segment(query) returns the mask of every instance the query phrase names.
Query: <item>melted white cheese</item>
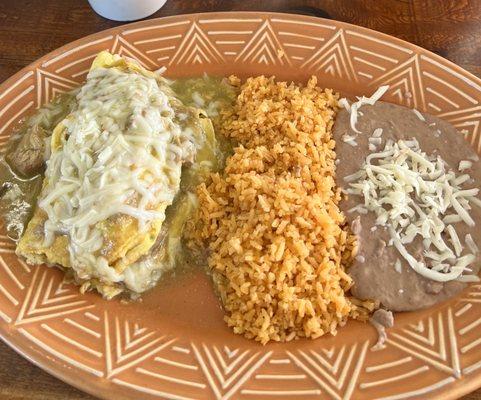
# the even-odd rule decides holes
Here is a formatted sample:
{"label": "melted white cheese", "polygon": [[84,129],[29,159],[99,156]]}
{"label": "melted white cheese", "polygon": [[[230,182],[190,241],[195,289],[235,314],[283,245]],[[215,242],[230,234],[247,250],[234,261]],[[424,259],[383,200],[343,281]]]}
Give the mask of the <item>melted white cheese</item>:
{"label": "melted white cheese", "polygon": [[[474,261],[476,247],[470,235],[466,236],[464,241],[470,253],[461,255],[465,247],[461,242],[454,223],[462,221],[469,226],[474,226],[474,222],[469,213],[470,205],[478,194],[479,188],[463,189],[460,185],[468,179],[461,179],[452,171],[448,170],[444,161],[438,156],[428,156],[420,149],[416,138],[408,141],[387,141],[384,149],[380,152],[368,155],[360,171],[344,179],[351,184],[346,193],[363,196],[363,204],[357,206],[352,210],[363,213],[373,211],[377,217],[376,224],[387,227],[391,237],[390,241],[413,269],[420,274],[430,279],[442,282],[461,278],[475,280],[474,276],[467,278],[463,273],[469,270],[468,265]],[[430,265],[415,258],[408,250],[406,246],[414,241],[417,236],[423,241],[425,259],[429,259]]]}
{"label": "melted white cheese", "polygon": [[113,68],[99,68],[90,72],[84,85],[77,96],[78,106],[63,122],[65,133],[61,147],[52,153],[45,175],[46,183],[39,200],[39,207],[46,212],[48,219],[45,224],[45,247],[52,243],[56,234],[68,235],[71,266],[76,270],[80,278],[88,279],[95,277],[111,282],[121,281],[124,277],[109,266],[106,259],[97,253],[104,244],[102,234],[97,224],[116,214],[125,214],[138,219],[140,229],[148,229],[154,219],[164,220],[164,211],[160,204],[170,205],[178,189],[184,152],[181,128],[174,121],[174,111],[169,104],[169,98],[159,87],[155,79],[136,73],[123,72]]}
{"label": "melted white cheese", "polygon": [[346,98],[342,98],[338,101],[339,105],[347,110],[350,114],[350,125],[352,130],[357,133],[361,133],[356,127],[358,116],[363,114],[358,111],[364,105],[374,105],[386,92],[389,88],[389,85],[379,87],[368,99],[364,96],[360,97],[357,97],[358,100],[350,105]]}

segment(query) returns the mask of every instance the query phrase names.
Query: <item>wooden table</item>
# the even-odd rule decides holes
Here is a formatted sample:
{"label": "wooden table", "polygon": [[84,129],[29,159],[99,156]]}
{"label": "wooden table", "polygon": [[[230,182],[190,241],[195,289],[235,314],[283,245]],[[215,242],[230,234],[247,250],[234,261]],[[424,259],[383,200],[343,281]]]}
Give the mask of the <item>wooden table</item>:
{"label": "wooden table", "polygon": [[[421,1],[369,0],[322,0],[318,1],[258,0],[168,0],[166,5],[152,17],[207,11],[252,10],[295,12],[335,19],[361,25],[393,35],[433,51],[481,77],[481,0],[425,0]],[[85,0],[2,0],[0,4],[0,82],[49,51],[81,37],[119,24],[96,15]],[[0,398],[7,400],[48,400],[67,399],[72,400],[93,398],[57,380],[22,358],[0,341]],[[481,389],[463,398],[465,400],[481,400]]]}

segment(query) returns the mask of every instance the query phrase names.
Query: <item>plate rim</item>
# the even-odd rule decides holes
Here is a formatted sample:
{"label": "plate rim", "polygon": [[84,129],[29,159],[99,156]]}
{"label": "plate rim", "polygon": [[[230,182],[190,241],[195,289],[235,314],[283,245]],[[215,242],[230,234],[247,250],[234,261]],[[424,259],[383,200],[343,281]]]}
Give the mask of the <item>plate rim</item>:
{"label": "plate rim", "polygon": [[[336,25],[343,28],[351,28],[359,31],[377,35],[389,42],[398,44],[411,49],[418,53],[427,53],[432,58],[450,68],[459,75],[458,77],[464,80],[468,80],[481,90],[481,79],[455,63],[423,47],[399,38],[373,29],[338,20],[318,17],[309,15],[279,12],[263,11],[224,11],[202,12],[164,16],[126,23],[90,34],[65,44],[40,57],[19,70],[0,84],[0,93],[4,92],[20,77],[40,66],[45,62],[79,45],[85,44],[110,34],[117,34],[132,26],[141,28],[152,24],[156,21],[164,21],[203,16],[209,17],[222,16],[233,16],[241,18],[253,15],[270,19],[281,16],[302,19],[312,22],[323,22]],[[56,378],[81,391],[103,399],[109,399],[109,387],[98,383],[103,381],[112,383],[110,380],[104,378],[90,379],[85,381],[77,379],[79,371],[68,373],[66,368],[60,363],[50,360],[38,347],[35,343],[31,342],[28,347],[19,344],[20,340],[0,324],[0,338],[4,343],[29,362],[40,368]],[[454,399],[467,394],[481,387],[480,374],[467,376],[462,384],[449,385],[450,389],[440,392],[447,399]],[[116,398],[127,400],[133,398],[123,394],[116,393]],[[143,394],[138,391],[138,398],[143,398]]]}

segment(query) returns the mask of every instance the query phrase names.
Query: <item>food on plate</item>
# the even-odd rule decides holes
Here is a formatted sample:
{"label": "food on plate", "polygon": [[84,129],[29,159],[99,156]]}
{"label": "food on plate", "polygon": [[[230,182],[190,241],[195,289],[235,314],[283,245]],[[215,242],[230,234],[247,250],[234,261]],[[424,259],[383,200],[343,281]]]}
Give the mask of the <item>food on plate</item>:
{"label": "food on plate", "polygon": [[[50,154],[36,210],[17,246],[17,254],[33,264],[45,263],[62,267],[70,272],[83,289],[93,287],[109,299],[127,288],[135,292],[142,292],[153,285],[162,268],[169,266],[166,254],[154,254],[155,262],[147,258],[151,249],[157,249],[162,242],[172,240],[167,231],[162,229],[166,216],[166,210],[173,202],[180,189],[182,166],[195,161],[197,152],[216,144],[207,142],[207,137],[213,138],[213,127],[203,111],[183,105],[175,96],[165,81],[136,64],[103,51],[95,59],[86,81],[76,96],[76,104],[68,115],[54,128],[50,141]],[[179,214],[172,219],[173,226],[179,225]],[[38,147],[43,139],[31,142]],[[185,209],[186,199],[180,208]]]}
{"label": "food on plate", "polygon": [[393,311],[410,311],[431,306],[458,294],[469,282],[479,282],[481,201],[478,196],[481,179],[481,160],[454,127],[438,118],[379,100],[388,88],[382,86],[370,98],[342,99],[332,90],[318,87],[315,76],[305,85],[276,81],[274,77],[250,77],[242,84],[239,78],[202,77],[172,80],[145,69],[133,60],[101,51],[95,59],[84,84],[36,110],[13,135],[1,160],[0,208],[8,235],[17,241],[16,253],[29,263],[60,267],[83,291],[96,290],[109,300],[121,293],[134,298],[155,286],[161,277],[186,265],[196,268],[206,267],[225,312],[225,321],[236,333],[263,343],[334,334],[351,318],[371,322],[380,334],[375,349],[382,348],[387,329],[393,325]]}
{"label": "food on plate", "polygon": [[374,346],[370,349],[374,350],[380,350],[385,347],[385,343],[387,339],[387,335],[386,328],[390,328],[394,326],[394,319],[393,312],[387,310],[380,308],[375,310],[371,317],[369,321],[376,330],[378,334],[378,339]]}
{"label": "food on plate", "polygon": [[481,179],[481,163],[467,141],[448,123],[436,117],[393,104],[378,101],[373,104],[364,103],[353,119],[352,106],[340,111],[337,117],[333,133],[337,143],[337,178],[347,197],[340,205],[359,238],[359,253],[348,271],[355,282],[351,292],[357,297],[379,300],[385,308],[394,311],[409,311],[428,307],[452,297],[464,288],[467,282],[476,281],[481,259],[477,246],[481,239],[481,210],[478,196]]}
{"label": "food on plate", "polygon": [[40,108],[33,116],[28,119],[24,125],[23,130],[14,136],[10,149],[7,149],[5,158],[9,165],[17,174],[23,178],[30,178],[39,174],[44,171],[46,161],[49,155],[50,149],[49,137],[53,128],[73,109],[75,95],[77,90],[71,92],[62,94],[50,103]]}
{"label": "food on plate", "polygon": [[222,120],[222,133],[237,143],[232,156],[227,159],[224,173],[211,174],[211,181],[197,188],[198,201],[197,224],[189,227],[193,237],[208,246],[208,264],[212,271],[215,284],[227,314],[224,320],[238,333],[265,343],[270,340],[286,341],[301,337],[315,338],[327,333],[335,334],[337,327],[344,324],[349,316],[363,317],[363,310],[347,294],[352,282],[345,270],[356,250],[354,238],[346,229],[345,220],[338,207],[340,196],[335,184],[335,143],[330,134],[337,108],[337,95],[330,90],[321,90],[313,77],[305,87],[278,81],[262,76],[248,79],[241,89],[233,110],[224,114]]}

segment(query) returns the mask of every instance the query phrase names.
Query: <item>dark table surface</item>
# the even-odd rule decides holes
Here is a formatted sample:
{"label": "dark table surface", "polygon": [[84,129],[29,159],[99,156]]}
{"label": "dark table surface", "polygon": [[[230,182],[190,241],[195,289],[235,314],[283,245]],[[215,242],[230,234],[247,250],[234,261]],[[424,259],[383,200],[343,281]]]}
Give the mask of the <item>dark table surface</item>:
{"label": "dark table surface", "polygon": [[[168,0],[165,6],[151,17],[155,17],[198,12],[243,10],[292,12],[312,15],[344,21],[368,27],[400,38],[424,47],[454,62],[481,78],[481,0],[328,0],[312,1],[280,0]],[[86,0],[0,0],[0,82],[43,55],[60,46],[79,38],[121,24],[101,18],[91,9]],[[89,396],[57,380],[22,358],[0,341],[0,399],[5,400],[61,400],[94,399]],[[463,398],[465,400],[481,400],[481,389]]]}

